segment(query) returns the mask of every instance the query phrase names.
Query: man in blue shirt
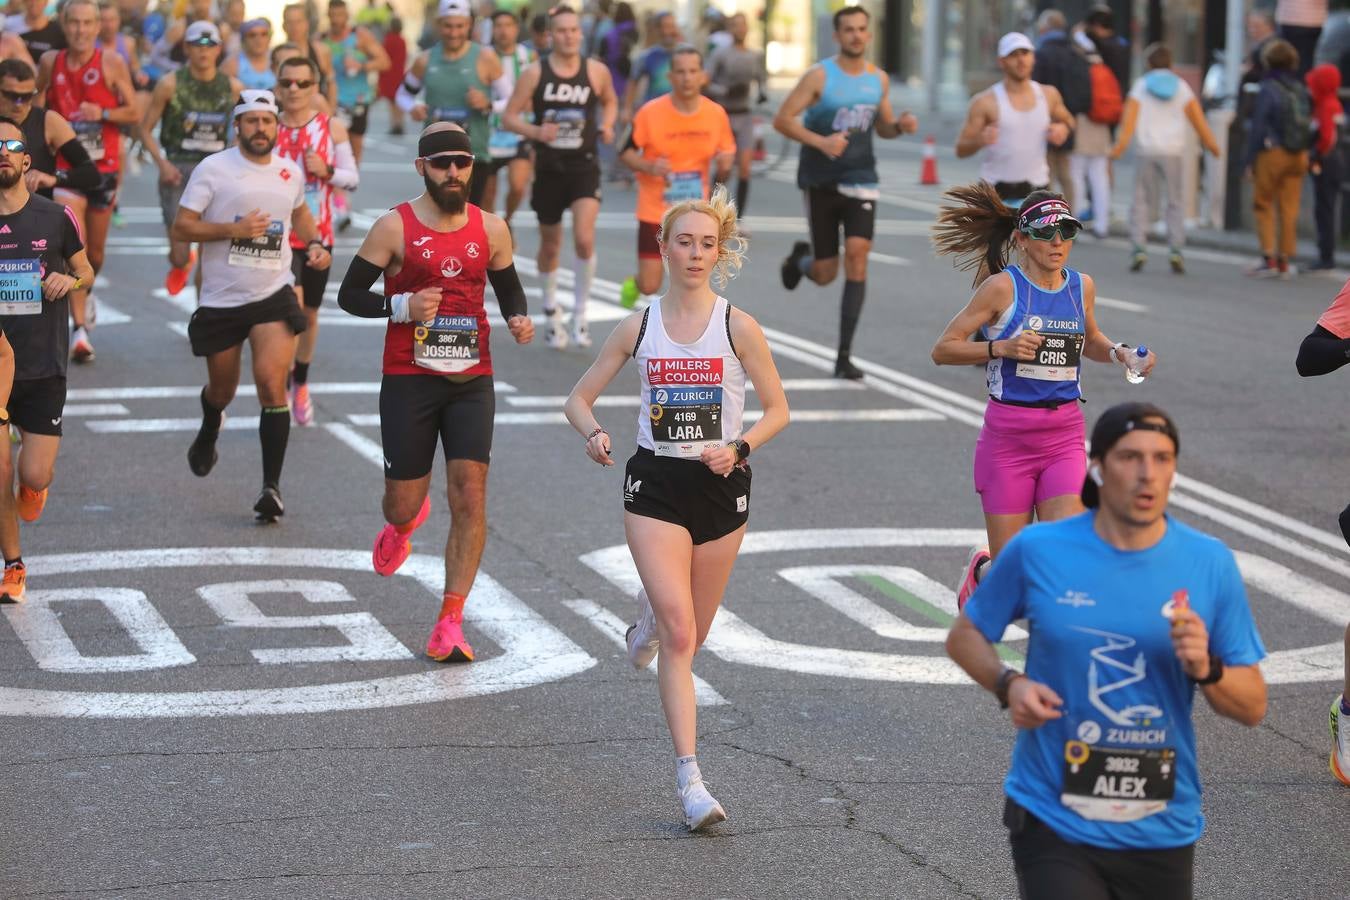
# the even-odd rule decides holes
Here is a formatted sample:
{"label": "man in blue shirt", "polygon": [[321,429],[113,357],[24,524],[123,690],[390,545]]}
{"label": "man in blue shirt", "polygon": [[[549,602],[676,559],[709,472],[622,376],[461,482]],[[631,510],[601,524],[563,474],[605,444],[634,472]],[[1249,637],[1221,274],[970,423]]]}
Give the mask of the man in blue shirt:
{"label": "man in blue shirt", "polygon": [[[1149,404],[1129,403],[1106,410],[1093,429],[1083,515],[1027,528],[1003,549],[947,636],[947,652],[975,681],[996,694],[1019,730],[1006,783],[1005,814],[1022,898],[1131,896],[1159,900],[1191,897],[1194,844],[1204,828],[1192,716],[1196,684],[1216,713],[1253,727],[1266,713],[1266,689],[1258,664],[1265,655],[1233,554],[1220,541],[1173,520],[1165,512],[1180,447],[1177,429],[1165,412]],[[994,648],[1010,623],[1025,618],[1030,635],[1025,673],[1004,667]]]}

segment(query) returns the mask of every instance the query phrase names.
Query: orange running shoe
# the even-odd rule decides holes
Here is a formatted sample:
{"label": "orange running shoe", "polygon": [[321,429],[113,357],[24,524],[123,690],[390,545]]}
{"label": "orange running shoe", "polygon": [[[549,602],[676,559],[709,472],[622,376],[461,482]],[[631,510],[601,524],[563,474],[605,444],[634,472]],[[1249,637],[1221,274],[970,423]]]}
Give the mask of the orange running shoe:
{"label": "orange running shoe", "polygon": [[41,515],[44,509],[49,490],[45,488],[39,492],[33,491],[20,483],[17,499],[17,511],[21,519],[27,522],[36,521]]}
{"label": "orange running shoe", "polygon": [[26,580],[26,566],[21,562],[5,567],[3,575],[3,581],[0,585],[0,602],[15,603],[23,602],[25,598]]}
{"label": "orange running shoe", "polygon": [[438,662],[471,662],[474,658],[474,651],[463,635],[462,626],[462,609],[448,613],[439,620],[434,628],[428,641],[426,651],[429,657]]}
{"label": "orange running shoe", "polygon": [[186,285],[196,261],[195,251],[190,251],[190,257],[186,266],[181,268],[170,268],[165,280],[165,288],[170,296],[175,296],[181,292]]}

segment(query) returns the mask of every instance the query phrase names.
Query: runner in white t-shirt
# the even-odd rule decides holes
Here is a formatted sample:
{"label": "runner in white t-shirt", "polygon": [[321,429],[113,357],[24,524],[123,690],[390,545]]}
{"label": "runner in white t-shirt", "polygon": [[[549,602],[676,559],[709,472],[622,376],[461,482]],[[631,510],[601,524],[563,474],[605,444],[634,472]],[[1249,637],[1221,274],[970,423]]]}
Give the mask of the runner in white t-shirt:
{"label": "runner in white t-shirt", "polygon": [[331,264],[331,257],[319,239],[317,226],[304,198],[304,175],[293,161],[272,153],[278,134],[279,109],[270,90],[245,90],[233,112],[238,145],[207,157],[196,167],[184,191],[171,233],[172,239],[202,243],[202,285],[198,307],[188,325],[193,354],[207,359],[208,383],[201,396],[203,423],[187,454],[191,470],[200,477],[208,475],[218,458],[215,445],[225,410],[238,388],[243,344],[247,339],[252,349],[253,373],[262,410],[259,427],[263,464],[263,490],[253,509],[261,521],[273,522],[285,512],[278,488],[291,422],[285,383],[295,352],[295,336],[305,331],[306,319],[294,292],[289,239],[291,229],[308,244],[308,266],[321,269]]}

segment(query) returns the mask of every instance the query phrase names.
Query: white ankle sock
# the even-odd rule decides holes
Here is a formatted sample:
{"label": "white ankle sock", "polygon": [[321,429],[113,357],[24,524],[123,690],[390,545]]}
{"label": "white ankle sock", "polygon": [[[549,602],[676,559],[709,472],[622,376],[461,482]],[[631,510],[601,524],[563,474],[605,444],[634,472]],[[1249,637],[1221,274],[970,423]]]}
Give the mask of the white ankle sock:
{"label": "white ankle sock", "polygon": [[597,258],[593,255],[589,259],[574,258],[573,266],[574,278],[574,294],[573,321],[584,324],[586,320],[586,307],[597,264]]}
{"label": "white ankle sock", "polygon": [[677,779],[678,787],[682,790],[692,781],[701,778],[701,772],[695,755],[677,757]]}

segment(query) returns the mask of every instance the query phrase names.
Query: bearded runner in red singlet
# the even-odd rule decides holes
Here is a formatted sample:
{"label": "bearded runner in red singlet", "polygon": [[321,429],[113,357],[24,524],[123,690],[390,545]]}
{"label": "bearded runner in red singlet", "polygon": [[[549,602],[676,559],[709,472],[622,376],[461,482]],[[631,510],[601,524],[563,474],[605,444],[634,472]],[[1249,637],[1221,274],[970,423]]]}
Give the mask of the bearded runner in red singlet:
{"label": "bearded runner in red singlet", "polygon": [[[95,47],[99,26],[99,10],[93,0],[68,0],[60,16],[69,49],[44,52],[40,62],[37,90],[46,94],[46,106],[69,120],[102,177],[99,187],[85,192],[69,186],[57,186],[53,198],[70,208],[82,227],[89,261],[96,274],[102,267],[111,214],[116,200],[120,150],[119,126],[136,124],[139,118],[134,103],[135,94],[126,62],[115,53],[105,54]],[[71,355],[78,362],[91,362],[95,356],[86,329],[86,309],[88,290],[71,293],[72,338]],[[58,160],[58,171],[68,167],[66,160]]]}
{"label": "bearded runner in red singlet", "polygon": [[[521,345],[534,337],[524,292],[514,268],[510,233],[502,219],[466,202],[475,161],[468,135],[453,123],[435,123],[421,133],[415,165],[427,191],[382,216],[371,229],[346,274],[337,299],[344,310],[361,317],[390,319],[385,344],[380,409],[385,475],[383,509],[387,524],[376,539],[372,560],[377,573],[391,576],[410,554],[410,536],[430,512],[428,492],[438,436],[446,459],[451,528],[445,552],[446,574],[443,604],[427,645],[427,655],[438,661],[472,661],[474,654],[462,631],[463,607],[478,568],[486,536],[485,500],[495,405],[484,291],[490,281],[511,336]],[[369,290],[382,274],[384,295]]]}

